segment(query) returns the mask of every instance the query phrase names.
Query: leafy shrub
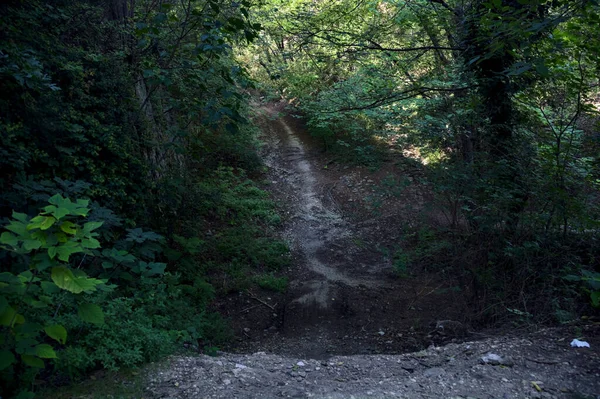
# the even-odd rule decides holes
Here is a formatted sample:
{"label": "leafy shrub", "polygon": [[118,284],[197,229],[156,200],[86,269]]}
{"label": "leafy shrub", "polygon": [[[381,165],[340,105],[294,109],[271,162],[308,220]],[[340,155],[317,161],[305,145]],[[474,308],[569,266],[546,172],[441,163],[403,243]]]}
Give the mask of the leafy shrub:
{"label": "leafy shrub", "polygon": [[[242,284],[253,283],[246,269],[275,268],[287,257],[285,245],[265,239],[279,219],[265,193],[254,187],[241,168],[255,175],[262,166],[256,153],[255,128],[248,123],[243,89],[252,85],[233,59],[230,43],[242,37],[251,41],[258,26],[248,22],[247,5],[216,2],[212,6],[170,21],[185,29],[187,37],[175,37],[166,15],[179,15],[179,4],[153,4],[141,14],[138,7],[129,8],[136,23],[123,24],[115,3],[59,0],[51,4],[35,1],[0,3],[0,25],[5,27],[0,43],[0,221],[16,210],[10,226],[21,229],[2,234],[0,257],[5,273],[0,274],[1,396],[14,394],[35,378],[60,380],[63,374],[74,377],[100,367],[116,368],[140,364],[177,349],[184,340],[190,348],[213,348],[232,336],[224,321],[206,310],[217,291],[210,281],[233,264]],[[47,206],[72,209],[76,214],[52,215]],[[214,249],[222,236],[227,244],[222,254]],[[75,204],[66,198],[81,198]]]}
{"label": "leafy shrub", "polygon": [[[203,179],[195,186],[195,193],[197,214],[196,219],[201,221],[197,226],[185,226],[191,237],[187,238],[179,236],[175,237],[179,251],[190,255],[183,258],[176,258],[179,263],[178,269],[187,283],[201,280],[217,282],[224,291],[241,290],[249,287],[256,270],[276,271],[290,262],[288,245],[274,236],[274,229],[281,221],[274,204],[268,197],[268,193],[258,188],[255,183],[247,178],[243,170],[222,167],[212,177]],[[227,278],[216,278],[222,274]]]}
{"label": "leafy shrub", "polygon": [[[104,302],[105,323],[78,335],[75,348],[79,348],[86,354],[82,357],[93,367],[99,366],[108,370],[117,370],[122,367],[130,368],[146,362],[155,361],[166,355],[174,352],[177,339],[181,336],[182,332],[174,330],[170,331],[163,328],[154,320],[157,316],[148,314],[147,309],[142,306],[136,306],[135,299],[121,297]],[[86,364],[79,364],[78,371],[83,372],[87,369],[82,367]],[[75,368],[73,364],[65,364],[66,368]]]}
{"label": "leafy shrub", "polygon": [[600,308],[600,273],[598,272],[582,269],[580,276],[574,275],[568,275],[564,277],[566,281],[581,282],[581,288],[589,297],[592,305],[596,308]]}
{"label": "leafy shrub", "polygon": [[[100,324],[104,323],[104,316],[99,306],[89,301],[90,296],[100,290],[108,292],[114,289],[104,280],[89,277],[82,269],[71,267],[70,262],[74,254],[92,255],[100,245],[96,231],[103,222],[76,223],[88,214],[88,200],[79,200],[75,203],[56,194],[39,215],[31,218],[24,214],[13,212],[13,218],[0,236],[1,247],[17,256],[16,262],[11,262],[12,272],[1,272],[0,295],[0,324],[2,328],[2,352],[1,377],[10,391],[20,386],[22,378],[31,378],[47,365],[44,359],[57,359],[56,349],[47,342],[53,340],[64,346],[67,341],[67,329],[53,320],[63,304],[56,300],[62,295],[67,295],[74,305],[73,309],[84,323]],[[23,367],[31,368],[32,372],[21,375],[18,370]]]}
{"label": "leafy shrub", "polygon": [[[16,212],[0,238],[0,246],[9,252],[3,254],[12,272],[0,273],[0,303],[1,349],[0,378],[4,381],[2,394],[14,393],[42,372],[47,376],[52,374],[46,366],[53,364],[56,373],[76,378],[89,371],[98,368],[116,370],[122,367],[132,367],[158,359],[177,350],[180,343],[189,342],[199,349],[212,348],[231,338],[231,331],[218,315],[207,313],[205,309],[215,294],[212,286],[198,276],[191,285],[180,284],[180,275],[165,272],[167,264],[157,261],[163,251],[164,238],[158,234],[138,228],[130,229],[109,249],[101,249],[97,236],[115,237],[108,230],[102,233],[102,221],[83,222],[90,212],[88,200],[71,201],[57,194],[51,198],[41,214],[32,218]],[[187,251],[196,251],[199,241],[180,238],[179,242],[185,244]]]}

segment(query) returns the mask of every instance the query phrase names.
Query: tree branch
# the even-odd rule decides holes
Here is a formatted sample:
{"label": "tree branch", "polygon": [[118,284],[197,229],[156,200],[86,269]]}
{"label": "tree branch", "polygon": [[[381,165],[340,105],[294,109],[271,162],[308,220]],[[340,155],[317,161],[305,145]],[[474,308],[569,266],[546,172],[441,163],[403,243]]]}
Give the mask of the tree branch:
{"label": "tree branch", "polygon": [[459,15],[457,11],[451,7],[443,0],[428,0],[432,3],[440,4],[443,7],[452,13],[457,16]]}
{"label": "tree branch", "polygon": [[419,95],[424,95],[428,92],[454,92],[468,90],[474,87],[473,86],[454,88],[442,88],[426,87],[419,87],[408,89],[389,97],[378,99],[366,105],[360,106],[342,108],[332,111],[323,111],[323,113],[328,113],[343,112],[373,109],[399,101],[413,98]]}
{"label": "tree branch", "polygon": [[421,51],[438,50],[459,51],[463,50],[462,48],[441,46],[421,46],[417,47],[395,48],[389,48],[383,47],[377,44],[376,46],[361,46],[353,45],[353,47],[366,48],[364,49],[372,50],[392,52],[402,52]]}

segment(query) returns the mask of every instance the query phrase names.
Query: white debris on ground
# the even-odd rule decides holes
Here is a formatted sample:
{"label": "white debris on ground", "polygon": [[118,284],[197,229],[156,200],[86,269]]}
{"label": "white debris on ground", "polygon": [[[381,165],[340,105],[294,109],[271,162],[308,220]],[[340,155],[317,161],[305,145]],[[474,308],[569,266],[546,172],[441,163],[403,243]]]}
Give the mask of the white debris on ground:
{"label": "white debris on ground", "polygon": [[571,345],[572,347],[583,348],[585,347],[590,348],[590,344],[588,342],[579,340],[578,339],[574,339],[571,343]]}

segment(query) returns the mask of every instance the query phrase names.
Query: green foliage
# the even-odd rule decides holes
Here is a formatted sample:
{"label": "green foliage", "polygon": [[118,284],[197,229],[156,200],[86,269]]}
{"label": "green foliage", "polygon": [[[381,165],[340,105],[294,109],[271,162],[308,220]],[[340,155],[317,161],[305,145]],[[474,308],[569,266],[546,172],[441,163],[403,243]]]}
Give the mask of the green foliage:
{"label": "green foliage", "polygon": [[[579,290],[561,278],[566,274],[577,276],[598,271],[597,243],[600,220],[598,150],[597,77],[599,41],[596,34],[599,11],[596,2],[568,3],[477,1],[467,3],[418,1],[413,3],[339,1],[334,4],[323,2],[269,0],[254,11],[266,28],[254,44],[239,52],[264,91],[281,95],[301,111],[312,134],[321,138],[326,149],[337,151],[343,161],[377,166],[379,148],[386,147],[397,160],[409,153],[422,176],[416,188],[424,194],[425,204],[414,234],[403,237],[402,250],[387,255],[401,276],[414,266],[453,274],[473,293],[472,306],[487,310],[479,312],[483,323],[517,315],[506,310],[528,308],[533,320],[557,316],[561,322],[586,309]],[[402,178],[398,174],[365,199],[374,216],[380,212],[385,196],[402,194]],[[582,285],[586,297],[593,292],[588,275]]]}
{"label": "green foliage", "polygon": [[[252,181],[246,178],[243,171],[230,168],[219,168],[211,179],[205,179],[196,186],[197,215],[203,223],[190,226],[190,230],[203,230],[204,234],[200,238],[190,239],[177,238],[180,246],[193,256],[183,261],[179,269],[187,276],[213,276],[215,281],[223,281],[221,287],[224,291],[248,288],[255,270],[277,271],[290,262],[288,246],[282,241],[274,238],[273,228],[280,223],[280,218],[275,211],[275,207],[265,191],[260,190]],[[215,278],[220,275],[224,275],[229,278]]]}
{"label": "green foliage", "polygon": [[[120,100],[130,97],[131,80],[124,71],[125,65],[124,55],[112,49],[103,54],[102,45],[92,39],[89,35],[110,36],[112,27],[101,24],[102,10],[82,2],[71,3],[59,2],[50,10],[41,2],[31,2],[23,6],[2,5],[2,25],[11,27],[2,41],[2,94],[0,101],[3,117],[0,126],[3,154],[0,166],[5,173],[1,183],[0,207],[6,211],[9,207],[21,209],[26,202],[23,197],[15,197],[11,187],[31,179],[38,180],[60,178],[72,180],[83,179],[94,184],[87,194],[106,201],[116,208],[128,208],[140,198],[146,185],[139,179],[132,181],[132,176],[145,174],[138,148],[134,141],[134,132],[129,113],[134,107],[134,102]],[[32,73],[13,69],[15,63],[33,64],[46,83],[40,84],[39,79],[32,79]],[[84,24],[70,24],[71,19],[83,13],[90,19]]]}
{"label": "green foliage", "polygon": [[21,376],[17,372],[21,365],[35,369],[43,369],[46,365],[44,359],[57,359],[54,347],[44,341],[50,338],[62,345],[66,344],[68,334],[64,326],[56,323],[49,314],[58,312],[61,304],[55,300],[64,292],[77,295],[78,313],[83,322],[102,324],[105,316],[99,306],[87,303],[89,295],[99,290],[106,292],[113,290],[107,281],[89,277],[82,269],[70,267],[69,260],[72,255],[80,253],[94,257],[94,250],[100,246],[94,231],[101,226],[101,222],[80,223],[80,219],[89,213],[88,201],[80,200],[74,203],[56,194],[39,215],[32,218],[16,212],[0,237],[0,246],[16,255],[23,261],[15,263],[15,271],[2,273],[0,287],[0,317],[2,328],[2,349],[5,360],[2,366],[2,380],[19,384]]}
{"label": "green foliage", "polygon": [[[159,327],[143,306],[135,306],[135,300],[131,298],[118,298],[108,301],[105,306],[106,317],[108,321],[98,328],[91,329],[88,333],[79,340],[77,345],[72,346],[73,353],[80,352],[76,358],[68,357],[58,367],[70,368],[81,372],[98,364],[109,370],[117,370],[122,367],[130,368],[143,363],[160,359],[164,355],[174,352],[177,334],[183,334],[174,330],[170,331]],[[80,356],[85,360],[83,364],[77,364],[81,361]]]}
{"label": "green foliage", "polygon": [[385,256],[390,260],[393,270],[399,277],[404,278],[408,277],[413,273],[412,268],[417,268],[440,273],[445,273],[451,265],[451,261],[448,257],[452,244],[443,234],[427,227],[424,227],[416,231],[409,231],[403,235],[402,247],[398,246],[384,251]]}
{"label": "green foliage", "polygon": [[586,270],[582,270],[582,276],[569,275],[564,277],[567,281],[582,282],[582,288],[589,296],[592,305],[596,308],[600,308],[600,273],[598,272]]}
{"label": "green foliage", "polygon": [[[214,348],[231,338],[231,331],[219,317],[205,310],[214,296],[214,288],[196,271],[193,284],[181,284],[181,275],[165,272],[167,265],[156,260],[162,250],[163,237],[153,232],[129,228],[113,249],[101,249],[98,239],[104,224],[100,221],[86,221],[89,212],[88,201],[80,200],[73,202],[56,194],[35,218],[16,212],[0,239],[2,248],[14,254],[12,264],[14,271],[0,274],[0,319],[2,331],[2,361],[0,375],[6,385],[6,395],[24,385],[51,361],[56,373],[75,378],[98,367],[115,370],[157,360],[175,351],[185,341],[198,350]],[[171,250],[171,257],[179,260],[184,253],[201,254],[201,240],[178,237],[185,252]],[[263,215],[240,207],[246,217]],[[21,373],[23,367],[31,368],[31,373]]]}
{"label": "green foliage", "polygon": [[[89,201],[81,200],[74,202],[55,194],[37,217],[16,213],[0,237],[1,246],[18,256],[11,263],[16,271],[3,273],[0,290],[1,320],[4,328],[2,376],[7,381],[13,379],[12,389],[20,385],[20,379],[29,377],[17,374],[17,361],[35,369],[44,368],[44,359],[56,359],[55,368],[73,377],[99,366],[112,370],[156,360],[176,350],[178,341],[205,342],[199,350],[221,344],[232,336],[227,326],[204,310],[214,296],[214,288],[202,277],[215,272],[210,267],[191,270],[180,267],[187,279],[194,279],[191,285],[181,285],[179,276],[165,273],[166,265],[155,258],[163,251],[163,236],[137,228],[127,230],[115,248],[101,249],[99,240],[103,225],[102,221],[84,221],[89,212]],[[181,250],[171,250],[170,259],[181,260],[186,253],[216,265],[220,262],[233,262],[238,265],[241,258],[259,268],[278,268],[287,261],[287,248],[282,244],[261,237],[258,222],[268,226],[278,222],[273,206],[264,193],[242,177],[235,176],[232,170],[222,170],[211,184],[205,182],[200,192],[208,190],[219,196],[199,210],[224,222],[227,227],[217,238],[204,240],[174,236]],[[94,277],[90,277],[81,267],[86,260],[98,256],[101,262],[92,262]],[[274,289],[284,289],[286,283],[271,275]],[[61,344],[58,351],[44,341],[44,336]],[[227,272],[234,274],[243,269],[237,267]],[[108,277],[120,286],[108,285]],[[78,331],[74,337],[68,331]],[[242,275],[241,282],[250,278]]]}
{"label": "green foliage", "polygon": [[270,200],[244,174],[260,171],[253,128],[248,121],[247,99],[243,90],[252,87],[244,69],[233,59],[232,45],[254,41],[261,26],[249,18],[251,2],[201,1],[174,4],[71,1],[34,2],[9,2],[0,4],[0,141],[0,218],[7,218],[16,210],[0,239],[3,273],[0,279],[2,396],[15,394],[36,377],[43,380],[77,378],[97,368],[119,369],[153,361],[182,347],[213,351],[232,336],[226,322],[206,310],[219,291],[212,283],[226,276],[239,276],[231,288],[249,285],[256,270],[275,270],[288,261],[286,245],[272,238],[271,227],[280,221]]}
{"label": "green foliage", "polygon": [[284,277],[277,277],[271,273],[269,274],[260,275],[255,277],[255,280],[259,287],[268,290],[276,292],[280,292],[282,293],[286,291],[288,286],[288,279]]}
{"label": "green foliage", "polygon": [[[401,276],[421,265],[442,273],[454,267],[454,275],[471,286],[472,302],[486,310],[483,317],[496,317],[499,309],[519,317],[553,313],[563,322],[583,310],[580,298],[597,306],[597,235],[600,224],[598,146],[593,99],[597,97],[598,5],[593,2],[427,2],[328,2],[267,0],[256,4],[247,1],[193,0],[178,2],[106,2],[33,0],[0,4],[0,216],[7,229],[1,233],[0,315],[2,396],[16,394],[35,378],[67,375],[73,378],[97,368],[117,369],[152,361],[183,346],[210,352],[232,335],[225,322],[206,309],[223,292],[247,289],[253,284],[281,292],[286,281],[274,274],[290,261],[286,244],[272,237],[280,219],[267,195],[248,178],[261,172],[245,91],[253,87],[252,76],[270,97],[286,96],[306,117],[309,128],[339,159],[377,167],[388,148],[394,156],[417,154],[430,215],[446,214],[447,222],[435,227],[423,222],[391,258]],[[382,195],[400,196],[405,184],[399,175],[383,181]],[[380,196],[371,196],[373,212],[383,205]],[[247,72],[235,58],[249,63]]]}

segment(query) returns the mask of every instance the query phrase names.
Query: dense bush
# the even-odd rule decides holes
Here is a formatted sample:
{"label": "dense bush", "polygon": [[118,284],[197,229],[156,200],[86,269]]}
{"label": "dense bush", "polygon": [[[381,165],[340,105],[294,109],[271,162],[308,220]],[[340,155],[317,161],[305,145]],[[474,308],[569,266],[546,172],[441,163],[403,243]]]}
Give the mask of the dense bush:
{"label": "dense bush", "polygon": [[3,2],[0,6],[0,169],[1,264],[0,283],[0,396],[29,395],[44,382],[63,383],[95,370],[138,366],[184,348],[212,353],[233,335],[226,322],[209,310],[213,300],[221,293],[255,284],[255,275],[275,271],[288,261],[286,245],[270,237],[278,218],[267,196],[245,175],[258,176],[262,167],[256,152],[255,131],[248,121],[244,88],[250,85],[243,69],[234,61],[231,49],[235,43],[254,40],[258,26],[248,19],[249,2],[234,3],[216,0],[191,0],[185,3],[81,0],[48,2],[35,0],[30,2]]}
{"label": "dense bush", "polygon": [[[88,200],[71,201],[55,194],[39,216],[32,218],[16,212],[0,237],[1,247],[9,251],[3,253],[3,260],[11,269],[0,274],[0,322],[2,331],[0,374],[5,395],[27,386],[36,375],[73,378],[100,367],[110,370],[135,366],[158,359],[183,347],[183,343],[198,351],[208,350],[227,341],[232,336],[225,323],[207,311],[207,306],[213,298],[215,291],[207,279],[219,269],[220,262],[233,262],[237,254],[220,254],[218,259],[212,259],[214,269],[207,267],[186,268],[173,261],[168,264],[159,261],[168,251],[171,258],[181,260],[185,254],[189,262],[209,261],[210,255],[195,251],[198,240],[176,238],[182,248],[168,250],[165,239],[158,234],[140,229],[126,229],[112,248],[101,248],[102,237],[115,237],[121,228],[104,226],[98,218],[88,207]],[[260,268],[275,260],[250,246],[245,254]],[[250,285],[252,269],[251,265],[241,269],[225,269]],[[253,207],[225,207],[220,208],[225,215],[236,211],[261,218]],[[262,198],[262,207],[272,208],[261,191],[250,190]],[[285,247],[277,255],[285,257]],[[255,228],[252,233],[261,234]]]}

